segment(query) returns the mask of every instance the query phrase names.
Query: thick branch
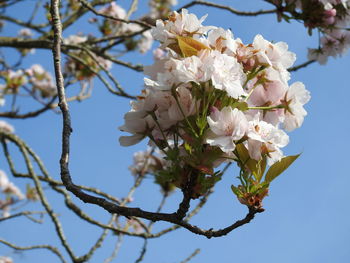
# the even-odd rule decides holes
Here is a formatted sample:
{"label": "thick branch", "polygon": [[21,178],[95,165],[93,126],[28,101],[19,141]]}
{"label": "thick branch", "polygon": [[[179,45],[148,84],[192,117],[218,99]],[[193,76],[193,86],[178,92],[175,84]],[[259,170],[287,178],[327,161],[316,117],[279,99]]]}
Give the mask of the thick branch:
{"label": "thick branch", "polygon": [[225,235],[234,229],[247,223],[250,222],[258,211],[251,209],[245,218],[236,222],[230,226],[217,231],[209,230],[204,230],[179,219],[176,213],[169,214],[163,213],[155,213],[142,210],[139,208],[132,208],[120,206],[110,202],[103,198],[92,196],[82,191],[78,186],[74,184],[70,175],[69,166],[70,140],[70,135],[72,130],[70,114],[65,94],[63,77],[61,71],[61,41],[60,43],[62,27],[60,20],[58,5],[59,5],[59,0],[51,0],[51,13],[53,21],[54,40],[53,49],[53,53],[56,81],[58,91],[59,103],[63,118],[62,141],[62,151],[60,161],[61,178],[67,190],[73,193],[73,194],[84,202],[97,205],[103,208],[110,213],[122,215],[127,217],[134,216],[139,217],[153,221],[164,221],[180,225],[192,232],[198,234],[203,235],[209,238]]}

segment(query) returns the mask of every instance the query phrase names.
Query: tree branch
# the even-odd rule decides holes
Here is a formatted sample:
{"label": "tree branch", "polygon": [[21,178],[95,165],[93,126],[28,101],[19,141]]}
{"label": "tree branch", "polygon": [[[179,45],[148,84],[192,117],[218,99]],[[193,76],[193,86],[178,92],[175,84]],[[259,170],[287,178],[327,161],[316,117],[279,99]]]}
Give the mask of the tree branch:
{"label": "tree branch", "polygon": [[82,5],[83,6],[92,12],[96,15],[99,16],[116,21],[128,24],[133,23],[133,24],[137,24],[145,28],[152,28],[150,27],[152,26],[145,22],[137,20],[129,20],[123,19],[108,15],[102,13],[98,11],[90,5],[87,1],[83,0],[78,0]]}
{"label": "tree branch", "polygon": [[23,246],[18,246],[11,243],[5,240],[0,239],[0,243],[17,250],[26,250],[41,249],[45,249],[49,250],[60,258],[61,262],[66,263],[68,263],[67,262],[57,248],[50,245],[41,245]]}
{"label": "tree branch", "polygon": [[304,68],[317,61],[315,60],[311,60],[307,61],[299,65],[289,68],[288,71],[291,72],[296,71],[302,68]]}
{"label": "tree branch", "polygon": [[189,8],[196,5],[202,5],[217,8],[221,9],[226,10],[236,15],[243,16],[256,16],[266,14],[271,14],[276,12],[277,10],[278,9],[265,10],[261,10],[252,12],[244,11],[240,11],[228,6],[223,5],[205,1],[193,1],[185,5],[178,9],[178,11],[182,11],[180,10],[184,8]]}

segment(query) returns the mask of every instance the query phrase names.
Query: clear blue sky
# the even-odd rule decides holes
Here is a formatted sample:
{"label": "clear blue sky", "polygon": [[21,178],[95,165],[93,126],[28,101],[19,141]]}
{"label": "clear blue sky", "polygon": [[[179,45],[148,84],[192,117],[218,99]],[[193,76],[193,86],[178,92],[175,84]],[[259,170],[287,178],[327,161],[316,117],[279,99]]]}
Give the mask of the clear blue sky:
{"label": "clear blue sky", "polygon": [[[230,262],[251,263],[263,262],[276,263],[309,263],[348,262],[350,255],[350,231],[349,192],[350,178],[348,158],[350,145],[348,137],[350,133],[349,112],[350,85],[349,80],[350,54],[339,59],[330,59],[326,67],[315,64],[292,74],[291,82],[302,81],[311,92],[312,98],[306,107],[308,113],[303,126],[290,134],[291,143],[284,152],[289,155],[302,152],[301,156],[290,169],[272,183],[269,196],[264,201],[265,212],[259,215],[249,224],[232,232],[227,236],[209,240],[201,236],[197,236],[185,230],[178,230],[150,242],[144,263],[173,263],[182,261],[198,247],[203,251],[192,260],[193,263]],[[145,142],[125,149],[119,146],[118,138],[121,134],[117,129],[123,122],[123,114],[130,109],[128,100],[110,95],[100,82],[95,79],[92,99],[70,105],[74,132],[72,136],[71,171],[75,183],[95,186],[117,196],[125,195],[134,181],[126,167],[131,164],[133,151],[145,149]],[[277,23],[276,15],[266,15],[255,18],[237,17],[225,11],[206,7],[194,7],[189,10],[199,16],[210,14],[204,24],[228,28],[245,43],[251,42],[256,34],[262,34],[266,39],[287,42],[290,50],[297,54],[297,64],[306,62],[306,47],[317,47],[317,37],[310,37],[301,23]],[[7,121],[15,126],[17,134],[26,141],[42,158],[53,177],[59,179],[59,168],[58,163],[60,151],[61,116],[50,112],[33,119]],[[235,180],[237,169],[231,168],[215,188],[215,192],[205,208],[192,222],[204,228],[222,228],[245,216],[247,209],[237,201],[230,190],[230,186]],[[50,221],[46,216],[46,225],[40,226],[22,218],[0,224],[0,237],[22,246],[47,243],[60,245]],[[60,205],[63,199],[52,191],[48,191],[48,198],[59,214],[68,239],[79,255],[86,251],[93,243],[101,230],[82,222]],[[134,206],[140,206],[145,209],[155,210],[161,197],[159,190],[150,177],[144,181],[142,187],[136,192]],[[114,65],[111,71],[129,93],[136,94],[142,89],[143,75]],[[16,255],[0,243],[0,255],[10,255],[17,262],[59,262],[55,256],[41,250]],[[142,239],[126,237],[116,262],[134,262],[138,256],[142,245]],[[38,62],[52,72],[52,59],[50,51],[38,49],[34,55],[29,55],[25,61],[26,67]],[[271,7],[259,0],[241,1],[216,1],[215,2],[231,5],[239,10],[254,10]],[[110,236],[105,244],[89,262],[101,262],[108,256],[116,241],[116,236]],[[98,219],[107,222],[108,214],[100,209],[74,199],[77,204]],[[64,35],[77,32],[94,33],[93,29],[86,22],[91,15],[84,17]],[[124,59],[136,63],[152,64],[151,54],[141,55],[135,53],[126,55]],[[34,1],[26,1],[20,9],[11,9],[11,14],[24,19],[28,17],[28,7],[33,5]],[[181,197],[178,192],[171,197],[164,211],[173,211]],[[1,35],[15,35],[18,28],[7,23]],[[0,169],[8,170],[5,160],[0,155]],[[15,180],[24,191],[27,180]],[[15,53],[9,49],[2,49],[8,57]],[[155,229],[161,229],[169,224],[159,223]],[[16,158],[19,167],[23,167],[21,158]],[[74,94],[78,86],[70,88]],[[118,1],[122,4],[126,2],[128,7],[129,1]],[[180,0],[180,5],[189,2]]]}

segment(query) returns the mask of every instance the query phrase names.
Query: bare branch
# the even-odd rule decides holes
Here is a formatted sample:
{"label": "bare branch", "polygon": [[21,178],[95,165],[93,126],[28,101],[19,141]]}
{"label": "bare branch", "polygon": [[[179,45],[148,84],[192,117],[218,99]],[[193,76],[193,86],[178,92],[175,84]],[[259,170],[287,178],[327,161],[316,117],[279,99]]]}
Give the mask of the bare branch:
{"label": "bare branch", "polygon": [[240,11],[228,6],[223,5],[205,1],[193,1],[185,5],[178,9],[178,11],[182,11],[180,10],[184,8],[189,8],[196,5],[202,5],[217,8],[221,9],[226,10],[236,15],[243,16],[256,16],[265,14],[269,14],[276,13],[277,11],[277,9],[267,10],[261,10],[253,12],[245,11]]}
{"label": "bare branch", "polygon": [[196,249],[190,256],[185,259],[186,260],[181,261],[181,263],[187,263],[195,257],[196,255],[200,253],[200,249]]}
{"label": "bare branch", "polygon": [[18,217],[23,216],[27,217],[27,218],[36,223],[41,223],[41,221],[37,221],[39,220],[29,216],[32,215],[36,215],[38,214],[42,216],[47,212],[35,211],[23,211],[21,212],[17,213],[9,216],[0,218],[0,222],[3,221],[4,221]]}
{"label": "bare branch", "polygon": [[28,250],[41,249],[45,249],[49,250],[60,258],[61,262],[66,263],[67,263],[63,256],[57,248],[50,245],[41,245],[23,246],[18,246],[11,243],[5,240],[0,239],[0,243],[17,250]]}
{"label": "bare branch", "polygon": [[[103,242],[107,236],[107,235],[109,231],[108,229],[105,229],[102,233],[98,240],[96,242],[87,253],[86,255],[80,257],[81,262],[84,262],[89,260],[97,249],[100,248]],[[108,224],[108,225],[112,225],[112,222],[115,220],[116,216],[114,215],[112,215],[111,219]]]}
{"label": "bare branch", "polygon": [[136,12],[138,6],[138,2],[140,1],[136,0],[133,0],[129,9],[127,13],[126,18],[129,19],[131,15],[135,12]]}
{"label": "bare branch", "polygon": [[105,259],[104,263],[109,263],[113,261],[113,260],[117,255],[120,249],[122,241],[122,237],[123,237],[122,235],[118,235],[117,243],[116,244],[111,256]]}
{"label": "bare branch", "polygon": [[36,117],[42,113],[46,112],[47,110],[52,109],[53,103],[57,97],[55,95],[45,106],[38,110],[22,114],[20,114],[17,112],[12,111],[8,112],[4,112],[0,113],[0,117],[6,118],[17,119],[23,119]]}
{"label": "bare branch", "polygon": [[84,7],[88,9],[96,15],[99,16],[116,21],[128,24],[131,23],[137,24],[145,28],[151,28],[151,25],[142,21],[136,20],[129,20],[123,19],[108,15],[102,13],[98,11],[90,5],[87,1],[83,0],[78,0]]}
{"label": "bare branch", "polygon": [[143,246],[141,250],[140,255],[135,262],[135,263],[139,263],[143,260],[147,250],[148,240],[146,239],[145,238]]}
{"label": "bare branch", "polygon": [[33,178],[34,184],[39,197],[42,204],[52,221],[55,227],[56,232],[63,246],[73,261],[76,261],[76,257],[73,252],[67,241],[65,236],[60,222],[57,216],[50,205],[44,194],[40,181],[37,176],[35,172],[29,157],[28,152],[24,145],[20,143],[20,141],[15,135],[5,133],[5,137],[11,141],[16,145],[17,145],[25,160],[26,167],[30,176]]}
{"label": "bare branch", "polygon": [[38,32],[39,33],[44,34],[45,32],[45,31],[41,29],[49,26],[49,23],[41,24],[36,25],[31,23],[29,20],[29,22],[25,22],[15,18],[3,15],[0,15],[0,20],[3,20],[11,22],[20,26],[26,27],[34,30]]}
{"label": "bare branch", "polygon": [[310,60],[308,61],[303,63],[299,65],[289,68],[288,71],[291,72],[296,71],[302,68],[304,68],[317,61],[315,60]]}

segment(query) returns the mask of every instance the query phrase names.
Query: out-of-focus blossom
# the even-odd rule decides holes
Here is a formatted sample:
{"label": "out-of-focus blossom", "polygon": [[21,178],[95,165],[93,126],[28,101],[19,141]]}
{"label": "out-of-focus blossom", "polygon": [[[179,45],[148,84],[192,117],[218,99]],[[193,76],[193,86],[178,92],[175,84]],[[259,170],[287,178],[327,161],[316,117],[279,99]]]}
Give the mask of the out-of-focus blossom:
{"label": "out-of-focus blossom", "polygon": [[290,17],[287,19],[295,19],[303,21],[308,30],[309,34],[312,34],[313,29],[317,29],[320,35],[319,48],[310,48],[308,56],[310,60],[316,60],[321,64],[325,64],[330,56],[336,57],[341,56],[350,48],[350,37],[347,29],[350,24],[350,1],[346,0],[276,0],[271,2],[280,8],[292,15],[283,16],[283,12],[278,14],[280,19],[283,17]]}
{"label": "out-of-focus blossom", "polygon": [[70,36],[64,39],[63,42],[63,43],[67,45],[72,44],[74,45],[86,42],[87,41],[87,37],[86,36],[74,35],[70,35]]}
{"label": "out-of-focus blossom", "polygon": [[57,92],[55,84],[50,73],[46,71],[45,70],[42,66],[38,64],[35,64],[25,71],[29,77],[29,81],[32,85],[33,87],[33,91],[34,91],[38,90],[43,98],[51,97],[57,94]]}
{"label": "out-of-focus blossom", "polygon": [[13,262],[12,258],[4,256],[0,256],[0,263],[13,263]]}
{"label": "out-of-focus blossom", "polygon": [[27,28],[23,28],[18,31],[18,35],[19,37],[30,38],[33,36],[33,32],[29,29]]}
{"label": "out-of-focus blossom", "polygon": [[0,75],[4,78],[5,82],[5,84],[0,85],[0,94],[16,94],[21,86],[25,85],[28,81],[24,71],[20,69],[20,70],[15,71],[9,70],[0,72]]}
{"label": "out-of-focus blossom", "polygon": [[0,130],[2,130],[8,133],[14,133],[15,130],[13,126],[6,122],[7,121],[0,120]]}
{"label": "out-of-focus blossom", "polygon": [[0,172],[0,189],[3,193],[8,194],[12,196],[14,196],[21,200],[25,199],[25,195],[22,193],[20,189],[11,182],[9,180],[6,174],[1,169]]}

